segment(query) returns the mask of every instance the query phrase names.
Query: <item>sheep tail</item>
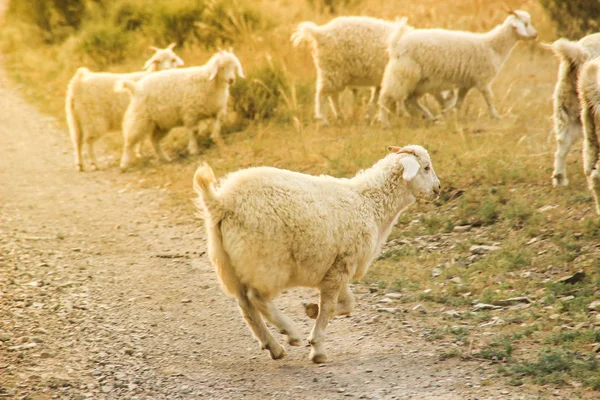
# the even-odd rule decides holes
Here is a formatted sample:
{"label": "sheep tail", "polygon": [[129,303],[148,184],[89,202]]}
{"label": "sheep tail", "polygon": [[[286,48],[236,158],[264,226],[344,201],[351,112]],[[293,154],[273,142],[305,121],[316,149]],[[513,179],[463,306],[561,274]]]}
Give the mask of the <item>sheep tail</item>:
{"label": "sheep tail", "polygon": [[82,133],[80,122],[75,112],[75,95],[76,87],[83,77],[90,72],[88,68],[82,67],[77,69],[75,74],[68,84],[65,107],[67,123],[71,139],[75,148],[78,149],[81,147]]}
{"label": "sheep tail", "polygon": [[221,229],[221,221],[224,215],[223,210],[214,190],[214,185],[216,182],[214,172],[208,164],[205,163],[197,169],[194,176],[193,187],[199,197],[195,202],[197,206],[203,208],[205,212],[204,217],[206,224],[209,256],[216,269],[224,291],[230,295],[238,297],[243,295],[244,288],[235,272],[229,256],[223,245],[223,237]]}
{"label": "sheep tail", "polygon": [[292,34],[291,39],[293,46],[296,47],[300,45],[300,43],[304,41],[309,42],[314,45],[316,41],[315,35],[318,31],[319,27],[313,22],[310,21],[300,22],[295,32]]}
{"label": "sheep tail", "polygon": [[549,46],[555,54],[561,58],[569,61],[572,65],[578,66],[583,64],[590,59],[590,55],[579,43],[567,40],[568,39],[558,39]]}
{"label": "sheep tail", "polygon": [[395,46],[398,42],[411,28],[407,23],[407,18],[403,17],[395,21],[394,28],[388,39],[388,50],[391,51]]}
{"label": "sheep tail", "polygon": [[114,91],[117,92],[128,92],[132,96],[135,92],[136,88],[136,84],[134,81],[128,80],[120,80],[115,83],[114,87]]}

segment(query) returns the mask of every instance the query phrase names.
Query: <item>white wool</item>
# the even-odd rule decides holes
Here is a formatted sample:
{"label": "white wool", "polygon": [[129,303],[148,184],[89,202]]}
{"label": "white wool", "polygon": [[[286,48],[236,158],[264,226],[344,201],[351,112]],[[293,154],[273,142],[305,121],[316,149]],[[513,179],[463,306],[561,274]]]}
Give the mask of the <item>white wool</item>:
{"label": "white wool", "polygon": [[583,66],[578,83],[579,95],[581,103],[581,120],[583,128],[584,145],[583,156],[584,171],[588,181],[589,188],[592,192],[596,203],[596,211],[600,216],[600,77],[599,73],[600,69],[600,57],[597,57]]}
{"label": "white wool", "polygon": [[[390,60],[385,70],[382,82],[382,91],[379,99],[380,111],[380,122],[389,126],[388,111],[394,101],[402,106],[405,101],[416,106],[418,98],[428,92],[437,92],[450,89],[458,88],[456,107],[460,108],[466,94],[473,88],[477,88],[485,98],[491,118],[500,118],[492,103],[491,83],[518,41],[524,39],[533,39],[537,37],[537,33],[531,24],[529,13],[522,11],[513,11],[502,24],[485,33],[477,33],[439,29],[418,29],[407,31],[389,44]],[[406,29],[400,22],[397,29]]]}
{"label": "white wool", "polygon": [[154,71],[179,67],[185,63],[173,52],[174,42],[165,49],[151,48],[156,52],[144,65],[144,71],[129,73],[92,72],[84,67],[79,68],[68,84],[66,100],[66,114],[70,134],[74,147],[76,167],[79,171],[83,171],[82,148],[84,143],[86,147],[92,169],[97,168],[93,146],[95,141],[107,132],[121,129],[122,120],[129,101],[129,96],[125,94],[115,94],[113,88],[116,82],[123,79],[136,81]]}
{"label": "white wool", "polygon": [[122,171],[128,167],[133,156],[133,147],[149,135],[159,159],[169,160],[160,147],[160,141],[173,127],[184,126],[190,131],[189,150],[193,153],[197,153],[196,131],[201,120],[214,118],[212,137],[217,144],[222,145],[220,134],[221,123],[226,114],[229,95],[229,87],[235,80],[236,75],[243,77],[243,70],[237,57],[229,51],[220,50],[203,66],[156,72],[137,81],[119,81],[115,86],[115,91],[127,91],[133,96],[123,119],[124,148],[121,163]]}
{"label": "white wool", "polygon": [[377,255],[401,212],[418,198],[430,198],[439,192],[440,185],[426,150],[420,146],[407,146],[390,154],[368,169],[349,179],[342,179],[329,176],[315,176],[269,167],[251,168],[228,174],[217,186],[211,168],[206,165],[199,168],[194,176],[194,187],[199,196],[197,203],[204,213],[209,241],[208,251],[226,292],[236,297],[247,323],[264,348],[270,349],[272,358],[279,358],[286,354],[268,331],[257,313],[257,309],[282,332],[286,333],[291,344],[300,340],[290,320],[279,313],[269,301],[283,290],[298,286],[320,288],[322,300],[327,299],[324,313],[320,312],[309,341],[314,344],[310,359],[319,363],[326,357],[322,346],[325,323],[334,315],[351,313],[353,301],[348,285],[350,280],[362,278]]}
{"label": "white wool", "polygon": [[566,159],[572,145],[582,137],[582,129],[580,116],[581,112],[580,102],[577,92],[577,83],[581,68],[589,59],[600,55],[600,32],[585,37],[578,41],[571,41],[564,39],[560,39],[548,46],[557,56],[560,61],[557,81],[553,95],[553,113],[554,131],[557,143],[552,178],[554,186],[567,186],[568,182],[566,166]]}
{"label": "white wool", "polygon": [[[380,86],[384,71],[389,59],[387,46],[390,34],[394,31],[395,26],[394,22],[365,16],[349,16],[335,18],[321,27],[310,21],[300,23],[291,38],[293,45],[297,46],[304,41],[310,43],[314,62],[317,72],[317,85],[315,103],[315,116],[323,123],[327,124],[327,112],[328,98],[333,112],[337,116],[341,116],[339,101],[340,93],[346,88],[353,88],[368,87],[372,88],[372,94],[369,102],[370,106],[378,96]],[[438,101],[443,98],[436,94]],[[401,20],[405,25],[406,17]],[[407,30],[413,29],[407,26]]]}

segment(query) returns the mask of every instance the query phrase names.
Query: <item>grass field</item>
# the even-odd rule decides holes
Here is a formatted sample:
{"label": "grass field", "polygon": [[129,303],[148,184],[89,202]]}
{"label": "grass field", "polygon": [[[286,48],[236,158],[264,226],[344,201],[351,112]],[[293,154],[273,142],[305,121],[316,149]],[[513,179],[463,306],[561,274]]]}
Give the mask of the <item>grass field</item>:
{"label": "grass field", "polygon": [[[202,156],[192,159],[185,156],[185,132],[175,131],[166,141],[166,150],[182,156],[170,165],[159,165],[150,155],[126,176],[141,187],[160,187],[171,192],[173,205],[191,210],[191,177],[200,160],[210,163],[218,175],[247,166],[268,165],[310,173],[349,177],[384,156],[388,145],[421,144],[428,148],[445,193],[437,202],[412,206],[401,218],[390,238],[391,242],[363,281],[385,291],[398,291],[403,294],[400,306],[409,310],[420,303],[428,313],[413,312],[426,339],[447,343],[448,350],[439,357],[483,358],[498,363],[498,373],[515,385],[531,382],[569,388],[575,392],[600,389],[600,314],[588,306],[600,297],[600,224],[582,172],[579,143],[573,149],[568,166],[570,188],[552,188],[551,177],[554,146],[551,97],[556,78],[557,60],[537,44],[519,43],[493,84],[496,106],[503,119],[491,121],[480,93],[470,93],[462,110],[434,124],[415,119],[396,119],[392,130],[369,126],[358,113],[352,114],[349,94],[343,100],[349,121],[320,128],[312,119],[315,72],[308,48],[292,48],[288,38],[299,21],[325,22],[332,17],[306,2],[276,1],[220,1],[202,15],[204,21],[221,16],[220,31],[227,33],[209,43],[198,36],[175,49],[188,65],[204,64],[218,43],[232,44],[249,77],[260,79],[264,70],[276,71],[280,78],[277,108],[271,119],[250,121],[232,117],[223,134],[228,147],[221,153],[206,137]],[[115,71],[137,70],[150,54],[147,45],[167,45],[172,36],[157,41],[160,32],[132,31],[119,61],[107,62],[106,56],[90,55],[81,44],[95,28],[115,29],[96,16],[58,43],[46,43],[14,7],[0,36],[6,69],[34,104],[64,122],[64,93],[68,81],[78,66]],[[387,2],[354,0],[344,3],[336,13],[368,15],[391,19],[406,15],[413,26],[485,31],[504,21],[504,6],[530,11],[542,42],[556,39],[552,25],[536,1],[435,0]],[[102,167],[116,169],[121,145],[119,134],[108,135],[98,148]],[[586,275],[579,283],[561,283],[558,279],[581,270]],[[503,306],[494,310],[475,310],[475,302]],[[179,7],[191,7],[201,2],[188,1]],[[216,13],[217,4],[232,12]],[[527,297],[513,302],[502,301],[514,297]],[[141,3],[121,0],[114,4]]]}

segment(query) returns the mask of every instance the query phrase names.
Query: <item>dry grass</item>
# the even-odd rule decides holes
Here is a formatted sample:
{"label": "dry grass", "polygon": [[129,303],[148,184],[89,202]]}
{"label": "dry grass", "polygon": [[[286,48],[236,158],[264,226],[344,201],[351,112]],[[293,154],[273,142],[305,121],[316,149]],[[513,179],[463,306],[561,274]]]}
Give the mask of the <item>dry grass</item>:
{"label": "dry grass", "polygon": [[[515,368],[507,367],[500,372],[511,375],[513,384],[521,384],[523,376],[533,376],[538,383],[578,382],[597,389],[597,369],[551,369],[550,359],[538,351],[550,346],[563,354],[591,354],[599,324],[596,314],[588,312],[587,304],[599,294],[595,291],[600,280],[600,226],[582,172],[578,144],[569,158],[570,188],[553,189],[550,180],[555,143],[551,131],[551,97],[556,77],[557,60],[535,45],[519,44],[493,84],[498,111],[504,116],[500,121],[489,120],[481,94],[471,92],[462,111],[434,125],[414,119],[398,119],[390,131],[369,126],[356,117],[350,123],[321,128],[312,121],[312,92],[301,94],[314,81],[314,70],[308,49],[292,49],[288,36],[299,21],[310,19],[321,23],[331,18],[290,2],[262,1],[259,6],[268,10],[276,25],[271,31],[249,36],[234,47],[248,72],[269,56],[286,66],[294,90],[287,104],[293,117],[291,123],[261,122],[239,127],[230,124],[224,135],[228,148],[220,153],[206,138],[204,151],[199,159],[181,158],[169,165],[158,165],[152,158],[141,163],[126,178],[142,186],[161,187],[172,193],[173,205],[191,211],[191,176],[201,160],[210,163],[218,175],[253,165],[269,165],[311,173],[350,176],[384,156],[387,145],[422,144],[429,149],[443,187],[451,194],[462,189],[464,195],[432,204],[418,204],[405,213],[391,237],[398,240],[373,266],[364,281],[385,290],[398,290],[405,294],[406,307],[421,303],[431,311],[425,316],[414,317],[416,323],[439,332],[430,340],[447,341],[452,349],[441,357],[456,356],[487,358],[497,361],[511,360]],[[529,10],[543,41],[553,41],[553,29],[536,1],[444,1],[436,0],[388,2],[383,0],[364,2],[356,8],[340,12],[392,18],[405,14],[416,27],[442,27],[480,31],[489,29],[504,20],[503,6]],[[65,85],[80,61],[63,52],[69,41],[60,48],[43,46],[25,47],[17,29],[3,33],[2,47],[7,52],[6,65],[15,81],[22,83],[29,97],[47,112],[63,120],[63,96]],[[491,312],[472,312],[473,300],[487,303],[518,296],[527,296],[534,302],[526,308]],[[103,140],[101,163],[116,169],[121,144],[118,135]],[[178,50],[188,65],[204,63],[210,52],[195,45]],[[185,149],[185,132],[175,132],[166,141],[166,149],[174,154]],[[559,277],[583,269],[587,279],[575,285],[554,285]],[[500,249],[474,259],[469,249],[474,244],[496,244]],[[111,69],[116,70],[136,70],[147,53]],[[576,338],[551,336],[561,329],[583,333]],[[452,233],[455,225],[472,224],[476,227],[465,233]],[[458,310],[460,318],[445,316],[447,310]],[[484,326],[498,316],[504,323]],[[439,268],[442,274],[432,278],[433,268]],[[572,360],[565,356],[558,361]]]}

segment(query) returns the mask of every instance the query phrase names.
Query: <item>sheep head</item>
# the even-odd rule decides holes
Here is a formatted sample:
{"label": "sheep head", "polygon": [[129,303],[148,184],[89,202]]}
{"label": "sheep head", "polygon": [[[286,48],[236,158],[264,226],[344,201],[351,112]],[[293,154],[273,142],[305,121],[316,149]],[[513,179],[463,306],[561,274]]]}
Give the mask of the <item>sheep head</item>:
{"label": "sheep head", "polygon": [[144,65],[144,70],[150,71],[154,71],[170,69],[176,68],[184,65],[183,60],[174,53],[173,49],[177,43],[171,43],[167,48],[161,49],[154,46],[149,46],[150,49],[156,51],[153,55]]}
{"label": "sheep head", "polygon": [[219,49],[219,52],[214,55],[209,62],[209,69],[210,71],[209,80],[213,80],[218,77],[218,79],[228,84],[232,84],[235,82],[236,76],[243,78],[245,77],[240,61],[233,53],[231,48],[228,50]]}
{"label": "sheep head", "polygon": [[538,35],[536,30],[531,23],[531,17],[529,13],[525,11],[508,9],[507,12],[510,14],[506,21],[506,22],[510,24],[515,31],[519,38],[527,40],[531,40],[536,39]]}
{"label": "sheep head", "polygon": [[441,189],[440,182],[436,175],[432,165],[430,157],[426,149],[418,145],[409,145],[403,147],[389,146],[388,150],[392,153],[399,155],[405,155],[398,159],[403,168],[403,172],[402,177],[412,191],[414,196],[418,198],[426,198],[431,199],[439,196]]}

